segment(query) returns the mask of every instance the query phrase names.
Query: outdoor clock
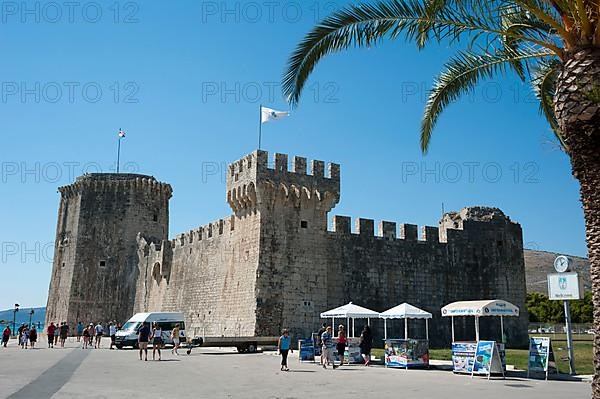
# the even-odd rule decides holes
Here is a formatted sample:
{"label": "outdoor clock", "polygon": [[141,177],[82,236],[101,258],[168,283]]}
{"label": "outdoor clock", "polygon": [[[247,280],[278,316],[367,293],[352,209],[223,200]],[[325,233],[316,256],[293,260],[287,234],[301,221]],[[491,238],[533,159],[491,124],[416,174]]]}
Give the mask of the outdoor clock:
{"label": "outdoor clock", "polygon": [[570,262],[568,257],[563,255],[558,255],[560,256],[557,256],[554,262],[554,267],[557,272],[562,273],[568,271]]}

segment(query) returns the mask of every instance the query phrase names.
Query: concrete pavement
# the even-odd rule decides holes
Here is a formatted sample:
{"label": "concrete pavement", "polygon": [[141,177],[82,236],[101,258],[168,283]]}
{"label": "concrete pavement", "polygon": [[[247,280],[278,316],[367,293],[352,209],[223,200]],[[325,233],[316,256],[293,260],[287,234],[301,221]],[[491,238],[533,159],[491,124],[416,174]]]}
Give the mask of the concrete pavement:
{"label": "concrete pavement", "polygon": [[346,366],[336,370],[322,368],[312,363],[299,363],[295,352],[289,359],[290,372],[279,372],[279,357],[273,352],[258,354],[239,354],[233,349],[204,348],[194,350],[191,355],[172,356],[169,349],[163,350],[163,362],[151,361],[151,350],[148,361],[139,361],[136,350],[108,350],[108,340],[103,340],[103,349],[82,350],[75,342],[68,342],[66,348],[25,350],[18,349],[12,341],[9,348],[0,350],[0,397],[21,398],[189,398],[313,398],[321,396],[363,399],[368,396],[379,398],[405,397],[410,398],[455,398],[520,399],[589,398],[591,394],[590,382],[577,382],[530,380],[509,375],[507,379],[488,379],[453,374],[447,371],[386,369],[382,367]]}

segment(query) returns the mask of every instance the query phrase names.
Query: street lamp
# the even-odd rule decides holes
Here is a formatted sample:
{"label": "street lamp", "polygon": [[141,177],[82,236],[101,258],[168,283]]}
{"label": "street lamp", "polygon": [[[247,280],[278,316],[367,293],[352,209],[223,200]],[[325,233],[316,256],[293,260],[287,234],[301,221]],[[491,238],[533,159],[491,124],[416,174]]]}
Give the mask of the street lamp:
{"label": "street lamp", "polygon": [[35,309],[31,309],[29,313],[29,327],[30,329],[32,324],[31,323],[33,314],[35,313],[34,310]]}
{"label": "street lamp", "polygon": [[15,304],[14,306],[13,315],[13,326],[12,335],[15,336],[16,336],[15,332],[16,326],[16,314],[19,310],[19,304]]}

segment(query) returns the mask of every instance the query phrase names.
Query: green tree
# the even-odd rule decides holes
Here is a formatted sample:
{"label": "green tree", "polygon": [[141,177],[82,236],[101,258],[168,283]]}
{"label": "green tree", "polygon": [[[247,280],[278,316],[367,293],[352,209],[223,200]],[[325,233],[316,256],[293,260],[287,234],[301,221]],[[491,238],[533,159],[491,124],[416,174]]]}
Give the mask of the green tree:
{"label": "green tree", "polygon": [[[573,175],[578,179],[586,226],[587,244],[591,267],[595,328],[600,331],[600,200],[597,195],[600,184],[600,60],[600,7],[597,0],[382,0],[374,3],[351,5],[333,13],[315,26],[304,38],[289,58],[288,67],[282,81],[284,94],[292,105],[296,105],[309,76],[321,59],[326,55],[353,47],[371,47],[386,39],[394,40],[402,37],[421,48],[432,42],[465,43],[447,63],[435,81],[427,102],[421,124],[421,150],[428,151],[432,132],[439,116],[446,106],[474,88],[480,81],[514,72],[523,80],[531,83],[540,102],[540,108],[570,159]],[[600,336],[596,335],[594,346],[594,363],[593,398],[600,399]]]}

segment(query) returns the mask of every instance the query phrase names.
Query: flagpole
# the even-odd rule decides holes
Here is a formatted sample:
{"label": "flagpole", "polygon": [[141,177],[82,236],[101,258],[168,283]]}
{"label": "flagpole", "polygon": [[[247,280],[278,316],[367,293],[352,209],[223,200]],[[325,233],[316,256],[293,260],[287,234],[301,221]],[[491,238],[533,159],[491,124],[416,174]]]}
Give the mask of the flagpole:
{"label": "flagpole", "polygon": [[118,143],[118,149],[117,164],[116,173],[119,173],[120,165],[120,145],[122,137],[119,136]]}
{"label": "flagpole", "polygon": [[261,144],[262,126],[262,104],[260,104],[259,107],[259,126],[258,145],[258,150],[262,149],[261,148]]}

